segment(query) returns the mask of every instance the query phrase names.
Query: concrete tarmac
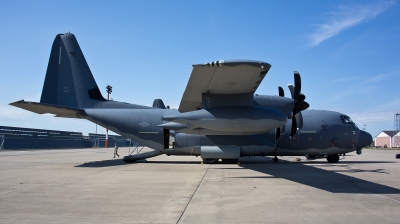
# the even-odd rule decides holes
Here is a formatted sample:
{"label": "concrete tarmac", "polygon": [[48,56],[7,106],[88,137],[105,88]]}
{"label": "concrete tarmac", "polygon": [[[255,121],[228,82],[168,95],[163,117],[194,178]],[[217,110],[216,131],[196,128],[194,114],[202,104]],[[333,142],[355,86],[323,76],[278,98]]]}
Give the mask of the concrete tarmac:
{"label": "concrete tarmac", "polygon": [[131,164],[124,163],[121,158],[129,153],[127,148],[119,149],[120,158],[113,158],[113,148],[108,149],[89,149],[0,151],[0,223],[400,223],[400,159],[396,159],[395,155],[400,150],[380,150],[364,149],[362,155],[350,154],[336,164],[330,164],[324,160],[306,161],[303,156],[300,162],[296,162],[296,157],[280,157],[280,162],[274,163],[270,157],[258,158],[242,158],[239,165],[215,164],[202,166],[200,157],[168,156],[163,155]]}

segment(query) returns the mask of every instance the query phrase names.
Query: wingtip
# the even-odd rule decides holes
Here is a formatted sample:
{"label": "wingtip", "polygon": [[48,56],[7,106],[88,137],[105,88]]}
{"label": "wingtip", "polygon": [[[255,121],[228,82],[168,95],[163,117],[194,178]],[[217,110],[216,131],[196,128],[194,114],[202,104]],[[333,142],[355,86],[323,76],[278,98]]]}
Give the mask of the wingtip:
{"label": "wingtip", "polygon": [[21,103],[25,103],[26,101],[25,102],[23,98],[22,100],[16,101],[8,104],[14,106],[14,104]]}

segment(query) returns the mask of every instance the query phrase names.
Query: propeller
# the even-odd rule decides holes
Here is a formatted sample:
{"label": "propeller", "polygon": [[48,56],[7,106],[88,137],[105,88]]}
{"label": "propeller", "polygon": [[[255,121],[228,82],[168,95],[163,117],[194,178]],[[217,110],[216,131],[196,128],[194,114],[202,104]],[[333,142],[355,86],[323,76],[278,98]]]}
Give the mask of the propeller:
{"label": "propeller", "polygon": [[294,71],[294,79],[295,85],[293,86],[292,84],[288,84],[288,87],[291,93],[292,97],[292,98],[295,102],[294,103],[293,113],[292,120],[292,124],[290,136],[294,137],[298,129],[301,129],[303,126],[303,118],[301,112],[301,111],[306,109],[310,106],[309,105],[308,103],[304,101],[307,97],[305,95],[301,93],[301,81],[300,74],[296,71]]}
{"label": "propeller", "polygon": [[[292,123],[290,136],[291,138],[295,136],[298,129],[302,129],[303,127],[303,118],[301,112],[301,111],[306,109],[310,106],[309,105],[308,103],[303,100],[307,99],[305,95],[301,93],[301,81],[300,74],[296,71],[294,71],[294,81],[295,85],[289,84],[288,85],[289,91],[290,89],[291,96],[294,101],[294,105],[292,119]],[[277,141],[280,137],[281,131],[281,127],[280,127],[276,129],[276,139]],[[284,97],[284,91],[282,87],[278,86],[279,95],[280,97]]]}
{"label": "propeller", "polygon": [[[278,129],[277,127],[275,134],[276,134],[275,136],[275,140],[279,140],[279,139],[281,135],[281,127],[279,127]],[[280,97],[284,97],[284,91],[282,87],[280,86],[278,86],[278,90],[279,94]]]}

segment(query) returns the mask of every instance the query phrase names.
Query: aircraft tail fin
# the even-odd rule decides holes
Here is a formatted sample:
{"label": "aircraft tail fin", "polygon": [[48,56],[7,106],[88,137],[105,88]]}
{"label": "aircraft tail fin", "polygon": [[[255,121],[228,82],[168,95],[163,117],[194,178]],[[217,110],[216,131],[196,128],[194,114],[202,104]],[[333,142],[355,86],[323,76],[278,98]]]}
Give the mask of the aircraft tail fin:
{"label": "aircraft tail fin", "polygon": [[78,43],[74,35],[70,33],[57,35],[53,43],[41,97],[40,103],[70,107],[75,108],[92,108],[98,101],[105,101],[104,97],[101,94]]}

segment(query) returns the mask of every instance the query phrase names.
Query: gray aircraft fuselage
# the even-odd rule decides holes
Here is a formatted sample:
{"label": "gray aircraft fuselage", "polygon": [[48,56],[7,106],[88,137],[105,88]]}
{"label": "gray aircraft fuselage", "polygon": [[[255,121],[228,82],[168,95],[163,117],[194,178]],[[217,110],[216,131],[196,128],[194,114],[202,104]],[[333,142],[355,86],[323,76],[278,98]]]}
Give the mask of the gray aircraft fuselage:
{"label": "gray aircraft fuselage", "polygon": [[[198,155],[205,159],[222,159],[235,161],[242,156],[305,156],[310,159],[327,157],[329,161],[337,162],[338,155],[354,151],[360,154],[362,148],[370,144],[373,139],[369,133],[359,130],[349,117],[341,113],[321,110],[306,110],[309,104],[304,101],[305,97],[300,91],[301,86],[299,73],[295,74],[296,86],[288,85],[293,98],[284,97],[281,88],[279,96],[256,95],[252,93],[230,94],[213,94],[208,91],[201,94],[202,104],[196,109],[182,113],[174,109],[166,109],[162,101],[157,99],[151,107],[105,100],[101,94],[74,35],[67,33],[56,36],[52,48],[40,103],[19,101],[10,104],[39,114],[51,113],[61,117],[86,119],[150,148],[168,155]],[[196,71],[208,71],[224,66],[234,77],[236,69],[241,72],[251,71],[253,83],[248,88],[256,89],[271,66],[264,62],[241,60],[243,61],[219,61],[198,66]],[[185,108],[193,108],[194,103],[189,102]],[[238,80],[244,81],[246,77],[238,76]],[[230,88],[238,83],[228,82]],[[174,141],[170,143],[170,135]]]}
{"label": "gray aircraft fuselage", "polygon": [[167,130],[159,126],[169,122],[162,120],[163,117],[182,114],[175,110],[153,108],[142,109],[85,109],[86,116],[84,118],[100,125],[140,143],[156,150],[162,151],[169,155],[201,155],[201,146],[214,146],[235,145],[241,147],[240,156],[302,156],[306,155],[313,156],[335,154],[342,154],[354,151],[370,144],[371,140],[371,136],[367,133],[361,130],[352,122],[343,122],[342,116],[347,116],[337,112],[321,110],[307,110],[302,112],[304,121],[303,128],[298,130],[295,137],[290,138],[289,133],[290,132],[291,120],[286,123],[279,139],[275,141],[275,129],[260,134],[252,135],[232,135],[232,133],[225,134],[225,133],[199,135],[196,131],[186,131],[190,134],[184,133],[186,129],[175,130],[175,148],[171,149],[165,144],[164,135]]}

